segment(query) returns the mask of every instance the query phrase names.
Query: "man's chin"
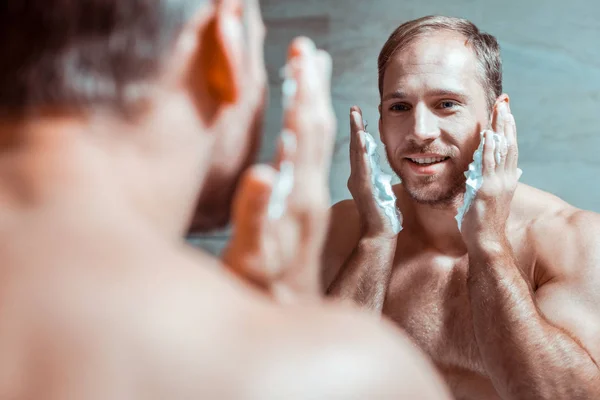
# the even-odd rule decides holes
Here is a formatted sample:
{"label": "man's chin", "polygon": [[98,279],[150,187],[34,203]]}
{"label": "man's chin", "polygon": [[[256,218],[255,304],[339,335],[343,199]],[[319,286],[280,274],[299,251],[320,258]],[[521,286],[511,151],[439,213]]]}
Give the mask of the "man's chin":
{"label": "man's chin", "polygon": [[451,207],[453,207],[459,203],[459,197],[461,196],[455,195],[427,196],[415,196],[411,195],[412,199],[419,204],[441,209]]}
{"label": "man's chin", "polygon": [[410,183],[407,184],[403,183],[407,193],[416,203],[426,205],[437,207],[446,207],[455,205],[458,201],[462,200],[462,196],[464,192],[464,185],[458,185],[452,188],[445,187],[445,188],[432,184],[411,185]]}

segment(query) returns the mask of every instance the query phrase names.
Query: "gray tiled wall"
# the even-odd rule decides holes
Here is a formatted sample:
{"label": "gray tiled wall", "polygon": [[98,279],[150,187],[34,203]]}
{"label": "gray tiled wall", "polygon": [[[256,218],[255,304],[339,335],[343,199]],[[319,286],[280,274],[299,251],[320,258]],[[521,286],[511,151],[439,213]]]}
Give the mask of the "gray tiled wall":
{"label": "gray tiled wall", "polygon": [[[391,32],[402,22],[430,14],[438,14],[463,17],[471,20],[482,29],[496,36],[501,44],[504,66],[504,87],[511,97],[511,108],[516,118],[519,132],[520,166],[524,171],[523,182],[553,193],[579,207],[600,212],[600,54],[600,3],[592,0],[507,0],[501,1],[445,0],[410,1],[406,0],[262,0],[261,5],[268,31],[265,52],[270,78],[270,103],[266,123],[266,135],[261,153],[261,160],[270,160],[281,119],[278,68],[284,63],[287,43],[295,36],[305,35],[314,39],[318,46],[329,51],[334,60],[333,81],[334,106],[339,122],[338,141],[339,149],[334,156],[331,177],[332,203],[350,197],[345,185],[350,171],[347,154],[348,110],[353,103],[361,106],[372,127],[376,126],[378,101],[376,61],[379,50]],[[226,231],[215,236],[196,239],[195,243],[216,254],[222,248],[227,236]]]}

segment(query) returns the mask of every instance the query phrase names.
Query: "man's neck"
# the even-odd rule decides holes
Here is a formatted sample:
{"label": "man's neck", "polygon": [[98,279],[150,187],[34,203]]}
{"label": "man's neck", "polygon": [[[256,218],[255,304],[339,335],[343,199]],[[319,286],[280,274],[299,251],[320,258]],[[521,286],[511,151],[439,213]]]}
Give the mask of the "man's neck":
{"label": "man's neck", "polygon": [[[0,192],[1,214],[12,219],[21,215],[20,211],[34,209],[42,215],[45,209],[50,213],[70,210],[71,213],[81,213],[82,218],[103,213],[105,219],[115,215],[127,215],[158,231],[163,231],[174,238],[179,236],[181,228],[154,210],[160,209],[147,193],[145,167],[150,165],[130,146],[121,146],[109,132],[115,128],[109,120],[105,126],[101,121],[90,122],[82,119],[67,117],[53,117],[18,121],[0,121]],[[118,131],[124,135],[128,132]]]}
{"label": "man's neck", "polygon": [[[84,124],[71,119],[52,118],[51,120],[43,119],[20,121],[0,121],[0,190],[3,199],[12,199],[15,206],[30,204],[44,204],[52,198],[75,195],[85,195],[85,190],[97,188],[96,178],[92,172],[95,168],[98,157],[83,138]],[[81,185],[87,179],[89,184]]]}
{"label": "man's neck", "polygon": [[462,199],[458,198],[453,201],[443,204],[428,204],[420,203],[413,199],[406,191],[402,185],[397,185],[396,189],[400,210],[403,215],[403,223],[404,229],[420,238],[426,243],[427,247],[432,247],[445,254],[452,255],[462,255],[466,254],[466,248],[455,218]]}

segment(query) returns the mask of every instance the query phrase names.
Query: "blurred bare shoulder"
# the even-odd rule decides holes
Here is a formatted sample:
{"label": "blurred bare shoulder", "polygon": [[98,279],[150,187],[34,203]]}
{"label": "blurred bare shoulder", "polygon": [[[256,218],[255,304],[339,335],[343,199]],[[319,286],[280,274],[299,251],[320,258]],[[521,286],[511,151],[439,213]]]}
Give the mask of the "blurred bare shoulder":
{"label": "blurred bare shoulder", "polygon": [[193,251],[165,244],[163,240],[136,231],[131,240],[117,234],[97,241],[72,242],[69,251],[56,247],[37,250],[51,261],[42,262],[40,258],[20,252],[5,254],[0,287],[0,397],[17,399],[40,398],[49,399],[159,399],[198,398],[199,387],[230,399],[228,385],[210,384],[226,377],[243,353],[234,347],[243,349],[246,345],[237,329],[240,319],[249,318],[260,324],[250,313],[260,297],[239,281],[226,278],[217,260],[207,255],[191,258]]}
{"label": "blurred bare shoulder", "polygon": [[[432,399],[450,399],[444,383],[431,363],[400,329],[387,320],[365,313],[357,308],[346,306],[333,302],[282,306],[271,301],[239,280],[236,276],[221,272],[221,268],[211,269],[215,274],[203,280],[204,292],[219,298],[225,297],[224,302],[214,299],[211,303],[216,307],[221,325],[215,325],[211,336],[206,338],[209,348],[204,349],[201,354],[205,361],[210,359],[214,372],[216,365],[223,369],[209,381],[218,384],[219,398],[246,399],[291,399],[323,398],[332,399],[363,399],[367,398],[388,399],[407,398]],[[223,392],[232,388],[238,389],[233,392]]]}
{"label": "blurred bare shoulder", "polygon": [[216,398],[222,399],[397,398],[417,392],[422,399],[443,399],[443,385],[439,384],[431,366],[399,331],[357,311],[330,305],[283,307],[275,304],[224,269],[216,259],[189,249],[173,251],[154,246],[144,254],[128,254],[120,268],[55,270],[52,274],[41,274],[38,279],[19,279],[3,286],[0,314],[0,393],[2,398],[89,399],[143,399]]}
{"label": "blurred bare shoulder", "polygon": [[[398,399],[402,398],[435,399],[450,399],[447,389],[432,365],[402,332],[384,320],[357,310],[332,303],[327,307],[311,307],[299,308],[295,311],[287,310],[285,317],[279,315],[273,322],[275,328],[271,330],[270,343],[276,343],[270,348],[271,356],[266,358],[277,368],[276,374],[269,378],[279,384],[266,387],[268,397],[257,396],[253,398],[273,398],[301,399],[312,398],[343,399]],[[276,362],[277,358],[289,362]]]}

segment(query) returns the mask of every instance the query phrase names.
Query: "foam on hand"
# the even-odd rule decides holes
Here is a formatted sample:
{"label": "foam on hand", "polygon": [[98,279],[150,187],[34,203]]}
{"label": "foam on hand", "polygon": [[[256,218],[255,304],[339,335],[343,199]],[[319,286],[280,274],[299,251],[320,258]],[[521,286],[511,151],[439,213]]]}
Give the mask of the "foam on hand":
{"label": "foam on hand", "polygon": [[[294,184],[294,164],[290,161],[284,159],[279,166],[279,172],[275,181],[269,201],[267,213],[269,219],[278,219],[283,215],[286,209],[288,196],[291,194]],[[297,90],[297,83],[292,74],[290,66],[286,65],[281,69],[280,74],[283,80],[282,87],[282,104],[284,111],[291,106]],[[281,134],[281,139],[284,150],[284,154],[296,146],[296,138],[292,132],[284,130]]]}
{"label": "foam on hand", "polygon": [[[279,166],[279,172],[271,193],[268,206],[268,219],[279,219],[285,213],[288,198],[292,191],[294,184],[294,166],[292,162],[288,161],[282,161]],[[291,133],[284,132],[282,135],[283,140],[290,140],[285,137],[293,137]]]}
{"label": "foam on hand", "polygon": [[280,71],[280,76],[283,81],[282,86],[282,101],[283,109],[285,110],[291,106],[292,102],[297,90],[297,81],[293,78],[293,74],[291,69],[294,62],[292,59],[291,64],[285,65]]}
{"label": "foam on hand", "polygon": [[[460,232],[462,226],[462,222],[466,213],[467,213],[478,191],[481,187],[483,183],[483,162],[483,150],[485,143],[485,139],[484,132],[481,132],[481,139],[479,147],[476,150],[473,157],[473,162],[469,165],[468,169],[465,173],[466,181],[466,190],[463,203],[459,208],[456,216],[455,217]],[[498,150],[500,146],[500,143],[505,143],[505,138],[497,133],[491,133],[496,146],[495,156],[496,162],[499,162],[500,153]],[[518,169],[520,178],[522,170]]]}
{"label": "foam on hand", "polygon": [[385,214],[388,218],[395,234],[399,233],[402,229],[402,215],[396,205],[396,197],[392,189],[391,181],[392,177],[381,170],[379,163],[379,156],[377,152],[377,145],[374,139],[370,133],[366,132],[367,124],[365,120],[365,129],[364,133],[366,152],[367,152],[369,165],[371,172],[371,181],[375,194],[374,198],[379,207],[383,210]]}

